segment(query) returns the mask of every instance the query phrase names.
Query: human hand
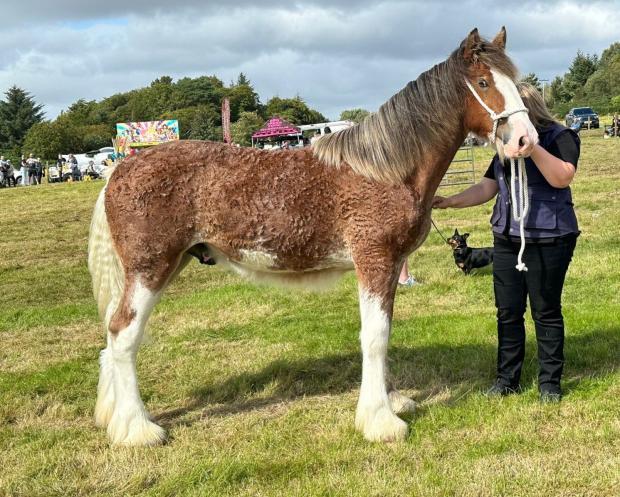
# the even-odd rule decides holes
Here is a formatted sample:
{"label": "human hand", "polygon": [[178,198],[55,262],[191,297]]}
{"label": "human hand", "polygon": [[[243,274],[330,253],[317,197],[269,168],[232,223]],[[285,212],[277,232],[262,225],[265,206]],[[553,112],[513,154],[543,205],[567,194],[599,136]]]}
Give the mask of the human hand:
{"label": "human hand", "polygon": [[445,209],[452,206],[451,205],[450,199],[449,197],[435,196],[433,199],[432,204],[432,208]]}

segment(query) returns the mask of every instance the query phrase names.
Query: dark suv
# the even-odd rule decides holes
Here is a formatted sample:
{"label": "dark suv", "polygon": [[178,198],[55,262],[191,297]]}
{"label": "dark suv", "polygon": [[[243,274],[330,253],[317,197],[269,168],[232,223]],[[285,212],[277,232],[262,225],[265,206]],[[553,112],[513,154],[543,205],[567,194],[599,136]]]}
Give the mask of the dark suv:
{"label": "dark suv", "polygon": [[579,121],[580,125],[580,129],[588,127],[588,121],[590,121],[590,128],[599,129],[599,116],[591,108],[587,107],[581,107],[579,108],[572,108],[566,116],[565,121],[567,127],[571,127],[576,126]]}

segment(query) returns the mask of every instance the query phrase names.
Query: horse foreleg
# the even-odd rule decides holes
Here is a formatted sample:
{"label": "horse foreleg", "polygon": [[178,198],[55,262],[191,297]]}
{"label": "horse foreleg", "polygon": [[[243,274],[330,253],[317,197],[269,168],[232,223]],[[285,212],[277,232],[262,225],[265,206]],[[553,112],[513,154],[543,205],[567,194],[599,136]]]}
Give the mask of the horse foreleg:
{"label": "horse foreleg", "polygon": [[165,431],[150,420],[139,393],[136,366],[136,357],[143,335],[146,323],[162,291],[152,291],[141,284],[138,277],[131,282],[127,281],[120,303],[110,321],[108,335],[108,348],[101,353],[101,363],[99,391],[96,413],[97,421],[101,424],[105,423],[108,416],[107,433],[113,443],[128,445],[154,445],[162,442],[165,438]]}
{"label": "horse foreleg", "polygon": [[403,440],[408,432],[407,424],[394,414],[386,383],[387,371],[386,358],[391,326],[392,313],[399,265],[386,264],[386,269],[382,273],[376,266],[367,272],[358,267],[360,310],[362,327],[360,336],[363,360],[361,389],[356,414],[356,428],[361,431],[368,440],[387,441]]}

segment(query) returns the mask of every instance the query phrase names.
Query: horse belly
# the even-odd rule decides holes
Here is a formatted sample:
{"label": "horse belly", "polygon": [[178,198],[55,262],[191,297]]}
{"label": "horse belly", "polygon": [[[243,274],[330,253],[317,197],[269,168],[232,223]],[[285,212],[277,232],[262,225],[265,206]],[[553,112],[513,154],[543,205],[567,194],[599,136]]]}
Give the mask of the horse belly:
{"label": "horse belly", "polygon": [[300,288],[310,290],[323,290],[331,287],[347,272],[354,268],[350,252],[346,250],[340,250],[332,252],[318,261],[308,264],[302,268],[296,267],[289,267],[281,261],[286,261],[288,257],[272,252],[254,249],[239,249],[234,256],[228,255],[216,249],[212,249],[213,255],[217,263],[231,270],[250,281],[285,287]]}
{"label": "horse belly", "polygon": [[300,273],[335,269],[346,270],[353,269],[353,263],[350,251],[345,249],[335,250],[329,253],[317,260],[310,259],[304,260],[298,259],[288,254],[283,254],[276,251],[268,251],[260,249],[241,249],[233,256],[225,256],[228,262],[256,271],[278,273]]}

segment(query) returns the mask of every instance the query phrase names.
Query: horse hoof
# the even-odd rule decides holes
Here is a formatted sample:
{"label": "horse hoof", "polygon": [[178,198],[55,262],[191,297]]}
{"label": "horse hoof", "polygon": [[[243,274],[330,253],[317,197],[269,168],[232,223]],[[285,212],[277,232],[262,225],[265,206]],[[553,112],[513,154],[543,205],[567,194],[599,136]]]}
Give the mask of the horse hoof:
{"label": "horse hoof", "polygon": [[162,444],[166,438],[166,433],[164,429],[152,422],[146,417],[146,413],[138,413],[128,419],[123,419],[119,416],[113,415],[108,427],[107,432],[112,444],[116,445],[133,446],[152,446]]}
{"label": "horse hoof", "polygon": [[358,430],[362,432],[365,438],[370,441],[392,442],[404,440],[407,436],[408,432],[408,424],[399,418],[386,407],[381,407],[373,412],[369,410],[362,411],[358,410],[356,417],[356,426]]}
{"label": "horse hoof", "polygon": [[401,414],[410,414],[415,412],[417,406],[415,401],[403,395],[399,392],[393,389],[388,395],[393,412],[398,415]]}

